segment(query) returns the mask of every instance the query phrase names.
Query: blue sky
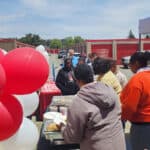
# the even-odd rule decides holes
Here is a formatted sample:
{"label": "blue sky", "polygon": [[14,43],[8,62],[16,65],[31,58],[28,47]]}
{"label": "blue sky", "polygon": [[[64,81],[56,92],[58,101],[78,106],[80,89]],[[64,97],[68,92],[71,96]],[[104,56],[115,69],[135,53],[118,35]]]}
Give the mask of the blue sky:
{"label": "blue sky", "polygon": [[80,36],[85,39],[102,39],[123,38],[127,37],[130,29],[132,30],[136,37],[138,37],[138,27],[139,19],[150,17],[150,0],[0,0],[0,7],[1,5],[0,14],[0,38],[16,38],[22,37],[29,33],[38,34],[41,38],[46,39],[51,39],[56,38],[61,39],[70,36]]}

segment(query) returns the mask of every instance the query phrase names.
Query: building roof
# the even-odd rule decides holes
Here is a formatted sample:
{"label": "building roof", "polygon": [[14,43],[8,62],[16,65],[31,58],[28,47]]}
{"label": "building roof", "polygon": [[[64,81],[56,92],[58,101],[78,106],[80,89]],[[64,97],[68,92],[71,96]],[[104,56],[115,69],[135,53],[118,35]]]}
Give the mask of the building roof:
{"label": "building roof", "polygon": [[[140,40],[136,38],[134,39],[135,38],[131,38],[129,39],[88,39],[84,41],[87,42],[106,42],[119,41],[117,42],[121,41],[124,42],[133,41],[137,42]],[[150,38],[145,39],[147,38],[141,39],[143,41],[150,41]]]}

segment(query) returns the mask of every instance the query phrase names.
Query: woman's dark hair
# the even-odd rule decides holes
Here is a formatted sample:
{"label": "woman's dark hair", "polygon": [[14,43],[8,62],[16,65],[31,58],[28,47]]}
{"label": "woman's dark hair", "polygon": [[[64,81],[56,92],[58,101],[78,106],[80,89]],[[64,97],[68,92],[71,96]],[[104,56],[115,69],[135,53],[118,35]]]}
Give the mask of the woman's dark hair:
{"label": "woman's dark hair", "polygon": [[65,58],[64,63],[65,64],[67,64],[68,61],[71,61],[71,58]]}
{"label": "woman's dark hair", "polygon": [[146,52],[136,52],[131,56],[130,60],[130,64],[134,64],[137,60],[138,63],[139,61],[140,67],[146,67],[148,65],[148,61],[150,61],[150,52],[148,51],[144,51]]}
{"label": "woman's dark hair", "polygon": [[104,74],[110,70],[111,64],[110,66],[110,61],[107,59],[99,57],[97,57],[94,61],[92,65],[93,65],[93,69],[95,74]]}
{"label": "woman's dark hair", "polygon": [[90,66],[86,64],[81,64],[77,65],[77,66],[74,71],[75,78],[78,80],[80,80],[84,82],[84,83],[88,83],[93,82],[94,79],[92,70]]}
{"label": "woman's dark hair", "polygon": [[72,64],[71,58],[65,58],[64,63],[64,68],[66,68],[69,60],[70,63],[71,61],[71,66]]}
{"label": "woman's dark hair", "polygon": [[86,58],[82,56],[82,58],[81,56],[78,60],[78,63],[81,62],[85,63],[85,60]]}

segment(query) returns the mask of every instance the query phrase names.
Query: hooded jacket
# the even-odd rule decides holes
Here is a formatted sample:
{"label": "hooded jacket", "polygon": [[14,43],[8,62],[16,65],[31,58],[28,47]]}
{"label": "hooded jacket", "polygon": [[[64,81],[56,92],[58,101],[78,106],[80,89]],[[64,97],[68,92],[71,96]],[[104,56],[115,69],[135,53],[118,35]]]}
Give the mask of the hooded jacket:
{"label": "hooded jacket", "polygon": [[68,109],[67,124],[63,129],[62,127],[62,132],[64,139],[66,143],[79,143],[80,145],[80,149],[83,150],[125,150],[125,144],[124,135],[121,122],[120,120],[121,116],[121,111],[118,98],[116,94],[113,89],[105,84],[98,82],[94,82],[85,85],[82,87],[73,100],[72,104],[70,105]]}

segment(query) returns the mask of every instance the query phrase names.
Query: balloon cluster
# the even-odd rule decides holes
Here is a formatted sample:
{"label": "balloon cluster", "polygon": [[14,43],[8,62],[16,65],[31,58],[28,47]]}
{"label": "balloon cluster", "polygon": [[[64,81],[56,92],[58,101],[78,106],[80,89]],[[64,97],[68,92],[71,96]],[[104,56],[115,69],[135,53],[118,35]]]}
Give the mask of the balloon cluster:
{"label": "balloon cluster", "polygon": [[30,115],[37,109],[39,102],[39,98],[36,92],[46,81],[49,75],[49,65],[47,61],[43,55],[35,49],[27,47],[18,48],[14,49],[7,53],[0,49],[0,119],[1,117],[0,126],[0,150],[4,150],[11,149],[18,150],[25,149],[30,150],[34,148],[38,140],[39,136],[38,131],[36,127],[33,122],[25,117]]}

